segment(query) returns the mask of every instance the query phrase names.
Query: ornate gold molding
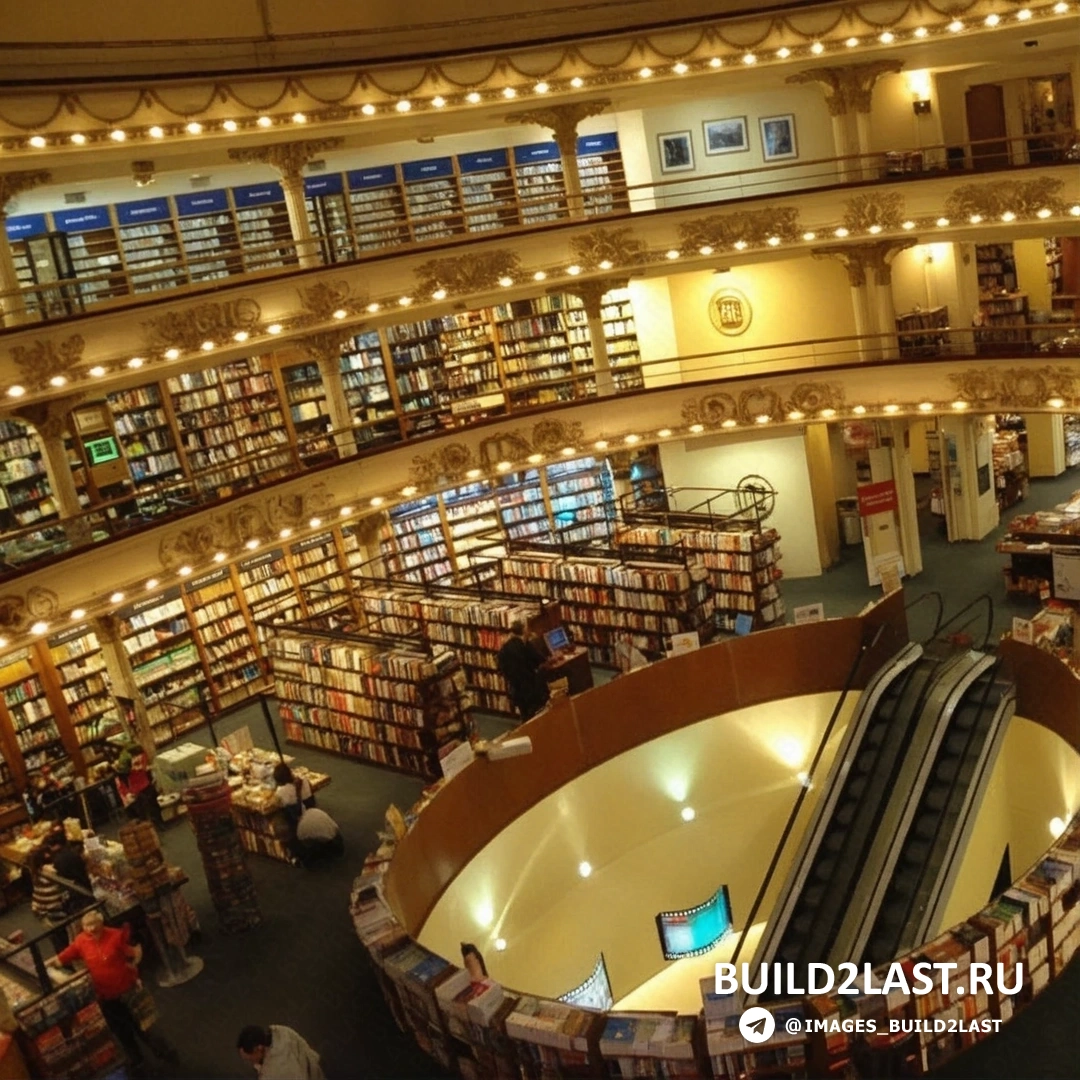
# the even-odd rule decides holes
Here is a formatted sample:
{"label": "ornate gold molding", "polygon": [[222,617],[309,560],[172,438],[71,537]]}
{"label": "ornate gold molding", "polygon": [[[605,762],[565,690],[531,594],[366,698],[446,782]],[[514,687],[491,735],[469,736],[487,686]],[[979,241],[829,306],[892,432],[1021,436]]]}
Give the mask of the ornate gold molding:
{"label": "ornate gold molding", "polygon": [[29,403],[13,410],[13,414],[31,424],[42,437],[48,439],[59,439],[70,432],[69,423],[71,411],[85,400],[86,394],[78,393],[34,403]]}
{"label": "ornate gold molding", "polygon": [[85,341],[81,335],[74,334],[59,342],[48,339],[38,339],[29,346],[17,345],[10,348],[9,353],[20,373],[21,380],[29,390],[38,391],[45,389],[54,377],[70,378],[73,371],[81,362]]}
{"label": "ornate gold molding", "polygon": [[600,226],[570,238],[570,248],[575,262],[587,269],[598,269],[609,270],[615,267],[620,269],[634,266],[644,261],[647,255],[646,244],[634,237],[634,230],[629,226],[617,228]]}
{"label": "ornate gold molding", "polygon": [[231,160],[243,163],[259,163],[268,165],[276,169],[286,180],[294,180],[300,177],[304,167],[317,156],[330,150],[340,149],[344,144],[344,138],[338,136],[318,139],[266,144],[249,147],[230,148],[228,153]]}
{"label": "ornate gold molding", "polygon": [[261,309],[257,301],[248,297],[241,297],[234,300],[218,301],[205,301],[187,308],[165,312],[142,323],[150,350],[163,351],[170,348],[178,348],[184,351],[196,351],[207,341],[212,341],[217,345],[227,343],[237,331],[251,332],[258,324],[261,316]]}
{"label": "ornate gold molding", "polygon": [[842,116],[850,111],[867,114],[871,111],[872,93],[876,82],[882,75],[899,72],[904,66],[903,60],[883,59],[865,63],[839,66],[820,66],[788,76],[786,82],[791,84],[820,83],[825,91],[827,107],[831,116]]}
{"label": "ornate gold molding", "polygon": [[41,185],[51,182],[53,174],[47,170],[19,170],[0,173],[0,221],[6,214],[5,209],[8,203],[20,194]]}
{"label": "ornate gold molding", "polygon": [[899,229],[904,219],[904,200],[899,192],[870,192],[846,200],[843,224],[851,232],[865,233],[871,229],[892,231]]}
{"label": "ornate gold molding", "polygon": [[600,318],[603,297],[611,291],[627,287],[628,277],[608,277],[598,279],[576,280],[559,287],[548,290],[551,295],[570,294],[582,300],[587,314],[590,318]]}
{"label": "ornate gold molding", "polygon": [[59,597],[54,591],[38,586],[32,586],[25,595],[15,594],[0,595],[0,628],[10,633],[23,633],[36,621],[49,619],[59,611]]}
{"label": "ornate gold molding", "polygon": [[900,251],[916,245],[918,241],[916,237],[831,246],[826,248],[813,248],[810,253],[816,258],[835,258],[842,262],[848,274],[849,283],[853,288],[867,285],[867,272],[872,272],[875,284],[888,287],[891,283],[891,262]]}
{"label": "ornate gold molding", "polygon": [[300,287],[297,291],[304,312],[307,317],[304,321],[324,322],[334,317],[337,312],[343,311],[351,315],[356,314],[368,304],[368,296],[355,293],[349,281],[327,282],[319,281],[312,285]]}
{"label": "ornate gold molding", "polygon": [[1046,365],[1039,367],[992,368],[970,368],[962,372],[947,374],[956,391],[956,398],[982,409],[1001,408],[1045,408],[1050,399],[1061,398],[1067,408],[1076,405],[1080,388],[1080,376],[1074,368]]}
{"label": "ornate gold molding", "polygon": [[183,565],[206,562],[219,550],[239,549],[249,540],[268,541],[276,537],[281,528],[298,526],[329,507],[330,501],[325,482],[312,483],[310,490],[302,494],[268,496],[260,501],[249,501],[214,514],[201,523],[167,533],[159,542],[159,561],[163,569],[174,570]]}
{"label": "ornate gold molding", "polygon": [[350,329],[330,329],[305,335],[295,339],[295,343],[315,362],[331,361],[336,363],[340,358],[343,347],[351,342],[358,329],[354,327]]}
{"label": "ornate gold molding", "polygon": [[516,253],[505,248],[488,252],[474,252],[455,256],[432,259],[414,268],[418,292],[429,295],[441,289],[456,294],[469,294],[487,291],[497,287],[503,277],[515,280],[520,276],[521,269],[520,258]]}
{"label": "ornate gold molding", "polygon": [[413,484],[424,486],[435,486],[464,479],[466,472],[475,467],[476,463],[471,447],[464,443],[450,443],[429,454],[415,456],[410,466],[410,477]]}
{"label": "ornate gold molding", "polygon": [[765,417],[772,421],[785,419],[789,413],[797,412],[810,419],[825,409],[841,410],[844,404],[844,390],[840,384],[820,381],[794,383],[789,390],[760,385],[740,391],[737,396],[723,392],[711,392],[686,400],[680,412],[685,424],[700,424],[707,428],[718,429],[740,423],[753,425]]}
{"label": "ornate gold molding", "polygon": [[980,217],[986,219],[999,219],[1005,214],[1013,214],[1018,217],[1032,217],[1045,208],[1056,214],[1064,210],[1064,203],[1059,195],[1064,181],[1050,177],[1040,177],[1029,180],[1002,179],[989,182],[968,184],[954,190],[946,199],[945,212],[950,219]]}
{"label": "ornate gold molding", "polygon": [[680,244],[684,249],[721,251],[736,250],[737,244],[749,247],[765,247],[772,236],[784,241],[793,241],[800,235],[799,210],[791,207],[765,207],[760,209],[743,210],[721,215],[714,215],[684,223],[679,226]]}
{"label": "ornate gold molding", "polygon": [[479,466],[491,468],[500,462],[507,462],[515,466],[527,466],[529,456],[535,453],[556,454],[564,447],[579,445],[585,440],[581,423],[552,418],[538,421],[530,429],[522,428],[499,430],[481,440],[476,455],[466,443],[450,443],[430,454],[414,456],[410,470],[411,482],[426,487],[434,487],[464,479],[468,471]]}
{"label": "ornate gold molding", "polygon": [[565,104],[539,107],[509,114],[505,118],[507,123],[543,126],[551,130],[562,157],[576,158],[577,148],[577,128],[582,121],[603,112],[611,106],[610,99],[593,99],[591,100],[570,102]]}

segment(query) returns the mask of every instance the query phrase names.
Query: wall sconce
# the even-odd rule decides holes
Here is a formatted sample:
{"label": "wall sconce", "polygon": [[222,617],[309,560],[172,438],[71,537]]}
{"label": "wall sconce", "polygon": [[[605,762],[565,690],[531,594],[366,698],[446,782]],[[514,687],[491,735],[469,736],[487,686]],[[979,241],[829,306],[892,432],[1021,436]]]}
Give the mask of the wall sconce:
{"label": "wall sconce", "polygon": [[925,69],[907,71],[905,75],[905,81],[913,101],[913,110],[916,116],[930,115],[931,105],[932,81],[930,71]]}
{"label": "wall sconce", "polygon": [[913,111],[916,116],[922,116],[931,114],[931,101],[928,99],[918,99],[913,102]]}

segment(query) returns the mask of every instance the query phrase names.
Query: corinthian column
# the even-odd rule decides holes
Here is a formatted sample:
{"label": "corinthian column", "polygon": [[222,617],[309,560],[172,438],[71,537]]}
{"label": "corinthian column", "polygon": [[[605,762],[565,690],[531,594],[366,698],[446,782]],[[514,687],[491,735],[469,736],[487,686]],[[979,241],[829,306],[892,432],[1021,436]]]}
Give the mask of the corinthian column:
{"label": "corinthian column", "polygon": [[349,342],[358,330],[354,329],[349,331],[327,331],[310,334],[298,340],[298,344],[317,365],[326,395],[327,411],[334,434],[333,440],[338,456],[343,459],[354,456],[358,452],[352,430],[353,418],[342,381],[340,364],[342,347]]}
{"label": "corinthian column", "polygon": [[604,324],[601,316],[603,296],[614,289],[625,288],[628,282],[624,279],[594,279],[569,284],[559,290],[576,296],[582,300],[586,313],[594,363],[597,397],[614,396],[616,389],[607,348]]}
{"label": "corinthian column", "polygon": [[16,325],[29,321],[11,248],[8,240],[5,226],[8,202],[23,192],[51,181],[51,173],[46,170],[23,170],[12,172],[0,173],[0,325]]}
{"label": "corinthian column", "polygon": [[315,156],[340,147],[345,143],[342,137],[278,143],[230,149],[228,154],[233,161],[267,164],[279,172],[292,234],[297,247],[299,266],[304,267],[317,266],[321,263],[318,241],[312,233],[306,207],[302,170]]}

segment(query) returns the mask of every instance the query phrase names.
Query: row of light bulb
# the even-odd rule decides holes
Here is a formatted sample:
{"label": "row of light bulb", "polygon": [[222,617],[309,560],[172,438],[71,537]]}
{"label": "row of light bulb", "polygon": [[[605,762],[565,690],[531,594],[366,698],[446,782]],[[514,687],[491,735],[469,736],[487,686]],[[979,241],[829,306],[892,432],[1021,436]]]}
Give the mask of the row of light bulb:
{"label": "row of light bulb", "polygon": [[[786,61],[806,56],[820,56],[829,48],[838,46],[848,50],[862,46],[889,45],[906,40],[924,40],[933,33],[959,34],[968,29],[985,28],[990,29],[1032,19],[1035,13],[1026,6],[1011,17],[991,13],[978,23],[954,18],[947,25],[934,27],[919,26],[910,31],[883,30],[874,37],[849,36],[841,42],[813,41],[809,46],[783,47],[762,55],[749,51],[726,59],[716,55],[706,60],[680,60],[662,67],[643,66],[635,74],[637,78],[646,79],[666,75],[682,76],[694,71],[718,70],[730,62],[752,67],[762,60]],[[298,111],[286,116],[263,114],[243,120],[200,121],[193,119],[184,124],[154,125],[131,132],[115,126],[99,136],[80,132],[52,135],[38,133],[26,138],[25,146],[35,150],[70,145],[81,147],[92,141],[110,140],[122,144],[130,138],[160,140],[169,137],[197,136],[214,132],[234,133],[244,129],[267,129],[285,124],[302,125],[322,118]],[[392,103],[376,104],[369,102],[351,111],[367,117],[383,114],[407,114],[415,108],[441,109],[450,105],[491,103],[516,99],[520,95],[545,95],[554,90],[581,90],[591,80],[576,76],[555,84],[545,80],[518,87],[507,85],[500,91],[471,90],[459,95],[437,95],[423,99],[402,98]],[[1058,0],[1052,8],[1042,9],[1041,14],[1065,15],[1071,6],[1064,0]],[[610,85],[605,74],[604,85]]]}
{"label": "row of light bulb", "polygon": [[[541,283],[560,273],[571,279],[580,276],[586,269],[579,264],[571,264],[552,271],[538,270],[530,275],[532,282]],[[363,309],[370,315],[378,314],[387,308],[407,308],[415,302],[413,296],[403,295],[394,300],[372,301]],[[148,358],[137,356],[112,366],[116,371],[123,367],[136,371],[146,364]],[[177,347],[170,347],[162,353],[163,360],[171,362],[181,359],[183,351]],[[100,378],[109,373],[109,367],[98,363],[87,370],[91,378]],[[69,383],[68,377],[58,373],[48,380],[50,387],[61,389]],[[20,384],[13,384],[5,391],[10,398],[22,398],[27,389]],[[440,285],[430,295],[431,301],[442,302],[448,298],[448,290]],[[231,336],[234,343],[243,344],[252,337],[251,331],[239,330]],[[265,334],[272,337],[281,334],[284,328],[280,322],[274,322],[265,327]],[[208,339],[200,345],[200,353],[209,353],[220,347],[220,342]],[[520,283],[514,278],[504,274],[497,282],[501,288],[510,288]],[[663,255],[669,261],[679,260],[684,254],[681,249],[670,248]],[[337,308],[330,316],[336,321],[343,321],[352,313],[345,308]],[[853,235],[848,228],[841,226],[831,231],[834,238],[843,239]],[[1019,216],[1013,211],[1005,211],[999,216],[1002,223],[1012,223]],[[1053,211],[1045,206],[1036,212],[1035,217],[1044,221],[1053,216]],[[809,230],[800,235],[804,243],[819,240],[817,231]],[[766,247],[775,248],[782,246],[782,239],[775,235],[765,239]],[[616,264],[606,259],[597,263],[596,269],[606,272],[613,269]],[[697,253],[705,257],[716,254],[714,246],[701,245]],[[919,226],[915,221],[908,219],[901,223],[902,230],[911,232]],[[738,240],[731,246],[736,251],[741,252],[749,249],[748,241]],[[945,228],[952,224],[951,219],[943,216],[933,222],[938,228]],[[873,224],[866,229],[867,233],[876,236],[883,232],[883,226]],[[986,221],[981,214],[968,217],[969,224],[978,225]],[[1068,211],[1071,216],[1080,218],[1080,204],[1073,204]]]}

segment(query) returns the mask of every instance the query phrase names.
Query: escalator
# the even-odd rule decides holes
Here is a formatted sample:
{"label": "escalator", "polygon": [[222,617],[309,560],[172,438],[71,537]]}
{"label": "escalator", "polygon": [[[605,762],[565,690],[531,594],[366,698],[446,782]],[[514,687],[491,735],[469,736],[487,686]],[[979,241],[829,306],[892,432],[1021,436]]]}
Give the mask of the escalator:
{"label": "escalator", "polygon": [[992,772],[1010,718],[1015,710],[1015,690],[996,664],[981,674],[955,709],[935,753],[927,755],[923,765],[919,797],[910,799],[890,857],[891,872],[881,876],[869,909],[877,913],[851,953],[875,965],[914,948],[931,937],[940,924],[955,874]]}
{"label": "escalator", "polygon": [[867,934],[881,897],[879,883],[900,861],[894,838],[919,801],[940,746],[953,744],[945,736],[958,710],[966,717],[971,690],[994,668],[994,659],[978,651],[956,649],[936,641],[925,648],[911,644],[884,667],[866,692],[852,721],[777,908],[758,949],[753,966],[768,962],[792,963],[801,971],[811,962],[839,962],[853,959],[852,945]]}

